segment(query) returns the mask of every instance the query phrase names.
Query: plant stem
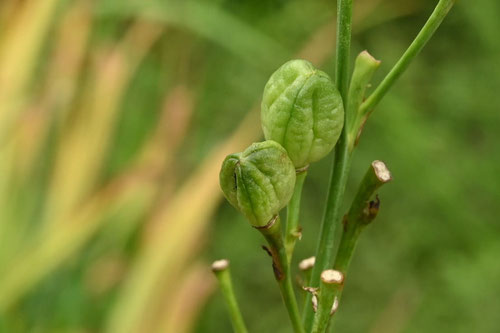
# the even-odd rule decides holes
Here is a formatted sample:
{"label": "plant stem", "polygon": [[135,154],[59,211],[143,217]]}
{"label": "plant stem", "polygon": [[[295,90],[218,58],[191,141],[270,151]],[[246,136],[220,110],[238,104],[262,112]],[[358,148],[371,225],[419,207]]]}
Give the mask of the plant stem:
{"label": "plant stem", "polygon": [[[362,181],[347,215],[343,222],[343,232],[334,266],[334,269],[342,273],[344,277],[346,276],[359,236],[364,227],[372,222],[375,218],[378,212],[380,203],[377,197],[373,202],[371,199],[379,188],[386,183],[392,180],[392,176],[384,163],[380,161],[374,161],[366,173]],[[340,302],[343,288],[343,283],[340,289],[338,288],[330,300],[332,303],[335,298]]]}
{"label": "plant stem", "polygon": [[341,272],[334,270],[324,270],[321,275],[321,282],[319,292],[317,313],[314,319],[314,323],[312,331],[314,333],[323,333],[327,328],[330,317],[335,312],[336,308],[335,299],[335,295],[342,285],[344,278],[343,274]]}
{"label": "plant stem", "polygon": [[367,116],[372,111],[385,95],[395,82],[408,67],[411,62],[419,53],[435,32],[454,4],[456,0],[440,0],[433,12],[425,24],[411,44],[396,64],[390,71],[377,88],[361,106],[361,113]]}
{"label": "plant stem", "polygon": [[314,256],[302,260],[299,264],[299,268],[301,271],[303,275],[303,282],[304,286],[308,286],[309,285],[312,268],[314,267],[315,262],[315,258]]}
{"label": "plant stem", "polygon": [[337,10],[338,15],[337,26],[337,36],[336,59],[336,85],[343,99],[345,105],[347,105],[345,98],[346,99],[348,91],[349,75],[349,62],[351,38],[352,14],[352,0],[339,0]]}
{"label": "plant stem", "polygon": [[[341,140],[335,154],[335,160],[333,173],[331,179],[331,184],[327,200],[326,211],[323,220],[322,228],[320,234],[320,239],[316,254],[316,262],[312,271],[310,285],[312,287],[318,287],[320,271],[332,266],[333,257],[337,226],[339,224],[341,204],[346,185],[349,166],[350,164],[350,157],[348,151],[346,135],[342,134]],[[313,309],[309,306],[304,307],[304,315],[303,319],[306,330],[311,331],[314,315]],[[306,304],[309,304],[311,300],[311,294],[306,295]]]}
{"label": "plant stem", "polygon": [[305,333],[300,317],[299,311],[292,283],[290,268],[288,261],[287,253],[285,248],[281,231],[280,220],[278,215],[273,223],[266,229],[259,229],[267,240],[270,248],[267,249],[272,257],[274,274],[279,286],[284,303],[287,310],[295,333]]}
{"label": "plant stem", "polygon": [[236,299],[232,283],[228,260],[223,259],[216,261],[212,264],[212,269],[218,280],[228,309],[233,327],[236,333],[246,333],[248,332],[245,325],[241,312]]}
{"label": "plant stem", "polygon": [[[318,287],[321,272],[332,266],[336,226],[339,222],[340,210],[345,189],[350,161],[348,146],[347,128],[346,124],[349,116],[346,112],[344,119],[344,126],[339,141],[335,150],[335,157],[327,199],[325,212],[320,233],[320,238],[316,253],[316,262],[313,269],[310,283],[312,287]],[[346,102],[349,76],[349,60],[351,36],[352,6],[352,0],[338,0],[337,38],[336,61],[336,85],[343,99],[344,109],[347,104]],[[312,327],[314,314],[312,307],[305,306],[303,320],[306,331],[310,331]],[[312,296],[308,293],[306,300],[306,304],[310,302]]]}
{"label": "plant stem", "polygon": [[307,170],[303,170],[299,172],[298,171],[293,195],[288,205],[287,210],[287,220],[285,237],[285,246],[287,254],[288,260],[288,264],[290,265],[292,258],[296,240],[300,238],[301,234],[301,227],[299,226],[299,222],[300,206],[303,186],[305,179],[307,175]]}
{"label": "plant stem", "polygon": [[374,161],[366,173],[362,181],[343,224],[343,232],[334,266],[335,269],[346,275],[349,264],[356,244],[356,240],[363,228],[374,220],[378,212],[379,206],[378,199],[374,201],[370,201],[377,190],[384,184],[392,180],[391,174],[384,163],[380,161]]}
{"label": "plant stem", "polygon": [[280,289],[292,323],[293,328],[296,333],[305,333],[301,320],[299,311],[292,283],[291,275],[289,270],[289,266],[287,260],[286,252],[283,248],[280,252],[280,258],[285,261],[286,269],[284,266],[285,272],[285,277],[282,281],[278,281]]}

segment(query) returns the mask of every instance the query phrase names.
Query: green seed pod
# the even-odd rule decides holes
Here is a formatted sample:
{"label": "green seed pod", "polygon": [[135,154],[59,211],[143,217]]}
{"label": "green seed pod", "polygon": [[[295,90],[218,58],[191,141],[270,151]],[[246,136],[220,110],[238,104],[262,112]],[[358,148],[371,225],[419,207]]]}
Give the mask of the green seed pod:
{"label": "green seed pod", "polygon": [[253,226],[258,228],[266,226],[290,200],[294,190],[296,174],[294,166],[285,149],[279,144],[273,141],[265,141],[258,143],[254,143],[243,152],[229,155],[224,160],[220,173],[220,185],[228,201],[245,215]]}
{"label": "green seed pod", "polygon": [[266,85],[264,91],[261,109],[261,118],[263,131],[266,139],[275,141],[281,144],[287,151],[296,168],[301,168],[326,156],[333,148],[338,140],[343,127],[344,119],[344,111],[341,96],[328,75],[322,71],[315,69],[310,62],[303,60],[290,60],[273,73]]}

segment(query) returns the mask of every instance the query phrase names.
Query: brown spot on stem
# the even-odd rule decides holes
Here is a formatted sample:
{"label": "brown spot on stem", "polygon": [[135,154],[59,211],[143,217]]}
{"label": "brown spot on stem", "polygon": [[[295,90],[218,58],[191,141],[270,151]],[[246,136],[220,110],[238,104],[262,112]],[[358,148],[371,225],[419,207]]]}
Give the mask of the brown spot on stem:
{"label": "brown spot on stem", "polygon": [[368,217],[372,219],[374,219],[377,215],[379,211],[380,204],[380,200],[378,195],[377,193],[375,200],[373,200],[369,202],[368,211]]}
{"label": "brown spot on stem", "polygon": [[284,279],[284,274],[279,259],[279,255],[274,251],[263,245],[262,247],[266,252],[272,259],[272,266],[275,277],[278,281],[280,281]]}
{"label": "brown spot on stem", "polygon": [[271,257],[272,257],[272,254],[270,250],[264,245],[262,245],[262,249]]}
{"label": "brown spot on stem", "polygon": [[348,221],[347,214],[345,215],[344,216],[342,220],[342,223],[344,231],[346,231],[348,226]]}
{"label": "brown spot on stem", "polygon": [[284,275],[282,271],[281,270],[280,266],[273,260],[273,265],[272,263],[273,270],[276,280],[280,281],[284,279]]}
{"label": "brown spot on stem", "polygon": [[362,220],[364,224],[368,224],[372,222],[376,217],[378,215],[380,204],[380,200],[377,194],[375,198],[376,199],[369,201],[366,205],[366,206],[363,211]]}

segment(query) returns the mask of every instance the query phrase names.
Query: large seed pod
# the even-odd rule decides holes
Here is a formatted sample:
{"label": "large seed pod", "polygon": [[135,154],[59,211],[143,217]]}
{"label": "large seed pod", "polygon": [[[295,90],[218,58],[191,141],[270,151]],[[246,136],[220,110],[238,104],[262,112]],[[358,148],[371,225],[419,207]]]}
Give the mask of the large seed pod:
{"label": "large seed pod", "polygon": [[262,227],[268,224],[290,200],[294,190],[296,174],[295,168],[286,151],[281,145],[273,141],[266,141],[258,143],[254,143],[243,152],[229,155],[224,160],[220,173],[220,185],[226,198],[232,205],[243,213],[254,227]]}
{"label": "large seed pod", "polygon": [[261,120],[265,138],[280,143],[287,151],[296,168],[303,167],[324,157],[332,150],[339,138],[344,122],[344,111],[341,96],[328,75],[314,67],[310,62],[303,60],[290,60],[273,73],[266,85],[264,91],[261,109]]}

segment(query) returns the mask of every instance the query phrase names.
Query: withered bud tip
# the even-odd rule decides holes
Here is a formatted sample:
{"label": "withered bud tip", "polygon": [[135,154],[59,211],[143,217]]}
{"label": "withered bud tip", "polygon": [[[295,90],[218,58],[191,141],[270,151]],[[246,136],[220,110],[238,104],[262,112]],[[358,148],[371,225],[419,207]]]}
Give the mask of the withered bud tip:
{"label": "withered bud tip", "polygon": [[377,177],[382,183],[385,183],[391,181],[392,179],[391,173],[383,161],[375,160],[376,161],[372,162],[372,166]]}
{"label": "withered bud tip", "polygon": [[315,263],[315,257],[313,256],[311,257],[310,257],[301,261],[299,264],[299,269],[302,271],[306,271],[312,268],[314,268],[313,267]]}
{"label": "withered bud tip", "polygon": [[220,259],[222,260],[217,260],[212,263],[212,271],[215,272],[223,271],[229,267],[229,260],[225,259]]}
{"label": "withered bud tip", "polygon": [[324,283],[331,284],[340,284],[342,283],[344,278],[343,274],[339,271],[331,269],[330,270],[326,270],[321,273],[321,279]]}

